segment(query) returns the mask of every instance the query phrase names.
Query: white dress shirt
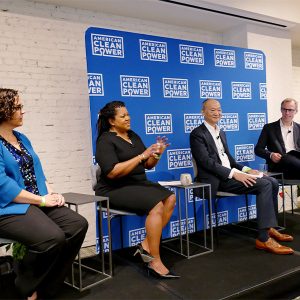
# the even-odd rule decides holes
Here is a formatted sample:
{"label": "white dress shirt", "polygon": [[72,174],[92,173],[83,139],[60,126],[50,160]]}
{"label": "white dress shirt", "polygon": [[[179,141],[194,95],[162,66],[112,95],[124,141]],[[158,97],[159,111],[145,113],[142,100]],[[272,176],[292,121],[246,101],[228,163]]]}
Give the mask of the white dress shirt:
{"label": "white dress shirt", "polygon": [[281,132],[283,139],[286,150],[287,153],[291,151],[291,150],[295,150],[294,140],[293,129],[293,121],[291,125],[291,126],[288,127],[284,126],[284,125],[281,119],[280,120],[280,121]]}
{"label": "white dress shirt", "polygon": [[[230,162],[228,157],[226,153],[225,154],[225,149],[223,145],[222,141],[220,137],[220,130],[217,124],[215,127],[215,128],[209,124],[204,120],[204,124],[210,133],[213,138],[214,141],[217,149],[218,150],[218,154],[221,161],[222,166],[226,167],[230,169],[231,169],[230,173],[228,177],[230,180],[233,176],[233,174],[235,170],[240,171],[234,168],[231,168]],[[244,166],[242,170],[244,172],[248,172],[246,171],[251,170],[251,168]]]}

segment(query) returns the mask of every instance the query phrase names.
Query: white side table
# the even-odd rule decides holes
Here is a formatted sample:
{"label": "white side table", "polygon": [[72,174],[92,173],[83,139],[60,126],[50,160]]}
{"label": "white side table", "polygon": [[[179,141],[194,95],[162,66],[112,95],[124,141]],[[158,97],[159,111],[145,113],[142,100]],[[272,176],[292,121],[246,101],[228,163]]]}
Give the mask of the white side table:
{"label": "white side table", "polygon": [[[95,203],[97,206],[98,217],[96,226],[98,226],[99,232],[99,242],[100,248],[99,257],[101,261],[101,268],[98,269],[92,268],[82,263],[80,252],[80,249],[77,257],[77,261],[74,262],[72,266],[72,275],[71,282],[65,281],[65,283],[77,289],[81,292],[106,280],[112,278],[112,254],[110,222],[109,198],[107,197],[98,196],[76,193],[64,193],[65,202],[70,209],[73,205],[75,208],[75,210],[78,214],[78,207],[81,205],[91,203]],[[108,234],[109,241],[108,262],[108,274],[105,266],[105,260],[103,238],[102,215],[102,205],[105,201],[105,205],[107,214]],[[82,269],[86,269],[97,275],[95,281],[84,286],[82,275]],[[74,263],[78,265],[79,278],[77,283],[75,280]]]}
{"label": "white side table", "polygon": [[[189,259],[195,257],[213,252],[213,229],[211,225],[212,223],[212,213],[211,190],[211,185],[206,183],[198,183],[196,182],[186,186],[179,184],[172,184],[172,182],[168,182],[171,184],[164,184],[164,182],[158,182],[161,184],[168,187],[173,187],[176,189],[177,199],[177,204],[179,215],[179,237],[174,238],[167,240],[163,242],[164,247]],[[188,226],[189,215],[188,212],[188,204],[187,189],[202,189],[202,201],[203,233],[203,243],[201,244],[190,241]],[[179,238],[180,244],[180,251],[178,251],[168,245],[168,242]],[[208,189],[208,193],[209,197],[207,200],[208,206],[208,213],[209,223],[206,219],[205,193],[205,189]],[[193,197],[193,202],[195,233],[197,230],[197,223],[196,212],[195,197]],[[185,219],[182,218],[182,211],[181,204],[182,200],[181,196],[181,192],[184,192],[184,199]],[[193,245],[199,249],[196,254],[190,254],[190,246]],[[183,220],[185,220],[186,228],[184,233],[181,225]],[[208,243],[208,236],[207,231],[209,231],[210,240]],[[184,242],[186,243],[184,248]]]}

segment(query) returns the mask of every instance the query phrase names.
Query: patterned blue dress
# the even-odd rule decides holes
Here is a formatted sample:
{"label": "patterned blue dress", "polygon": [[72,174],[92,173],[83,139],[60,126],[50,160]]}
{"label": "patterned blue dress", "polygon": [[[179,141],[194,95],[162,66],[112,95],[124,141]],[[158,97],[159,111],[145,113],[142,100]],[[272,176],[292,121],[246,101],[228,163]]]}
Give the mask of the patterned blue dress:
{"label": "patterned blue dress", "polygon": [[25,189],[29,192],[39,195],[39,191],[37,185],[36,177],[35,175],[33,161],[32,157],[20,140],[18,140],[19,146],[20,144],[21,151],[8,142],[0,135],[0,139],[3,144],[7,149],[13,156],[18,163],[19,164],[19,168],[23,178],[25,186]]}

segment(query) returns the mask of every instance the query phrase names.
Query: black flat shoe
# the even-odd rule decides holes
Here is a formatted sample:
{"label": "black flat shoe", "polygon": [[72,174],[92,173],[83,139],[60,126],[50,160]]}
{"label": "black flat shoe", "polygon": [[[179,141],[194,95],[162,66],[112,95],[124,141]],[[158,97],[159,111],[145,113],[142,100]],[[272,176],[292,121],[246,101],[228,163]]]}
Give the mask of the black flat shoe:
{"label": "black flat shoe", "polygon": [[180,277],[180,275],[177,275],[170,271],[166,274],[161,274],[157,272],[152,268],[148,265],[147,265],[148,277],[150,274],[158,278],[159,279],[179,279]]}
{"label": "black flat shoe", "polygon": [[141,243],[137,245],[137,248],[134,254],[132,255],[135,256],[138,254],[140,254],[141,258],[142,259],[144,263],[148,263],[152,261],[155,258],[152,255],[145,250],[143,248],[141,244]]}

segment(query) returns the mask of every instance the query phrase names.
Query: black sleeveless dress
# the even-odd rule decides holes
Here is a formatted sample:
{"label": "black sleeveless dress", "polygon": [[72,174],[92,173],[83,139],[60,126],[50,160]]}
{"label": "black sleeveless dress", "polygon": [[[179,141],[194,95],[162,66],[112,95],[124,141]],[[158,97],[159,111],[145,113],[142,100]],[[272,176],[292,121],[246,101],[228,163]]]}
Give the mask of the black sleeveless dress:
{"label": "black sleeveless dress", "polygon": [[97,183],[95,191],[96,195],[109,197],[110,205],[111,208],[120,209],[136,213],[140,215],[145,215],[157,204],[162,200],[170,196],[172,192],[158,184],[147,180],[144,167],[141,163],[127,175],[120,178],[111,180],[106,176],[114,167],[117,163],[126,161],[142,153],[146,148],[139,136],[132,131],[129,131],[129,136],[132,142],[132,144],[118,136],[113,132],[105,132],[98,138],[96,146],[96,160],[101,169],[101,175]]}

